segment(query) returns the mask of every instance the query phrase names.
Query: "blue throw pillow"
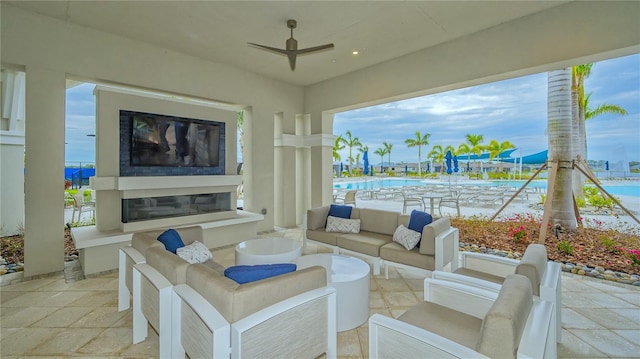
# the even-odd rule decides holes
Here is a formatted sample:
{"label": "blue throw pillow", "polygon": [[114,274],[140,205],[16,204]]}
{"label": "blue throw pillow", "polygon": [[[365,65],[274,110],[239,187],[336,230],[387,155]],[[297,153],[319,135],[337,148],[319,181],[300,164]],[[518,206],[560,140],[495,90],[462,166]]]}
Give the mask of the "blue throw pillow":
{"label": "blue throw pillow", "polygon": [[290,263],[283,263],[279,264],[244,265],[232,266],[224,270],[225,276],[233,280],[239,284],[243,284],[264,279],[283,274],[295,271],[297,267],[296,264]]}
{"label": "blue throw pillow", "polygon": [[350,219],[351,214],[353,206],[352,208],[351,206],[339,205],[331,204],[330,207],[329,211],[328,216]]}
{"label": "blue throw pillow", "polygon": [[172,229],[168,229],[159,236],[157,240],[163,243],[165,247],[165,249],[175,254],[177,249],[185,246],[179,234],[176,230]]}
{"label": "blue throw pillow", "polygon": [[[416,210],[413,210],[411,213],[408,228],[422,234],[423,228],[426,225],[430,224],[433,220],[432,216],[428,213]],[[420,241],[415,245],[418,249],[420,246]]]}

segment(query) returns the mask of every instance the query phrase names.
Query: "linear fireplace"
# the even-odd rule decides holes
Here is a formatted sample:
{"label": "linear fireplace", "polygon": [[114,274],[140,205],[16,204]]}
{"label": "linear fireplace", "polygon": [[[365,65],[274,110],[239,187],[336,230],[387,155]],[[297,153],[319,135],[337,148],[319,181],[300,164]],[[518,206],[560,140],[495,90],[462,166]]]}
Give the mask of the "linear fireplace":
{"label": "linear fireplace", "polygon": [[232,210],[231,203],[231,195],[228,191],[227,193],[216,193],[151,197],[122,199],[122,223],[127,223],[141,221],[204,214],[228,211]]}

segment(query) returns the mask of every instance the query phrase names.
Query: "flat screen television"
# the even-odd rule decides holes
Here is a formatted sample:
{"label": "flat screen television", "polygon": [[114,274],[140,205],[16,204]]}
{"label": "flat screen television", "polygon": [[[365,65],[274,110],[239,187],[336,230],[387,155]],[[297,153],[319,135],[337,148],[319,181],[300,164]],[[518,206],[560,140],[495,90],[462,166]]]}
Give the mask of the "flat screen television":
{"label": "flat screen television", "polygon": [[225,123],[220,122],[164,115],[122,110],[120,114],[122,120],[124,115],[130,125],[130,166],[208,167],[219,167],[224,160],[224,133]]}

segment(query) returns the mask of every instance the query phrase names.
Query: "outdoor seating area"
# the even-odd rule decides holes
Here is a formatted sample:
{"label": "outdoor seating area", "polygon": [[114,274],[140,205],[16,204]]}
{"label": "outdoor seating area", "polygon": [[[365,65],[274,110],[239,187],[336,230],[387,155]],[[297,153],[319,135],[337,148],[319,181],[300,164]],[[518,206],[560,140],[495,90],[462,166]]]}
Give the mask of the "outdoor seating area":
{"label": "outdoor seating area", "polygon": [[[496,209],[516,194],[519,188],[511,186],[483,186],[471,184],[436,184],[429,183],[419,186],[396,186],[383,188],[362,190],[347,190],[340,188],[334,189],[334,203],[343,204],[345,195],[354,196],[359,200],[381,200],[402,203],[402,213],[407,213],[407,210],[413,208],[427,211],[433,214],[437,210],[440,216],[444,214],[461,216],[461,207]],[[541,194],[540,189],[525,188],[513,199],[523,204],[534,199]],[[449,212],[448,208],[455,210],[455,212]]]}
{"label": "outdoor seating area", "polygon": [[[127,357],[136,358],[159,357],[160,340],[155,330],[149,328],[146,340],[133,344],[133,310],[117,311],[118,273],[114,272],[67,283],[62,274],[23,282],[0,288],[1,296],[3,336],[0,343],[2,357],[41,356]],[[596,279],[562,273],[560,277],[562,297],[562,335],[557,347],[558,358],[578,358],[634,357],[640,350],[640,346],[636,341],[640,318],[629,314],[640,312],[639,289],[628,285],[617,285]],[[369,315],[389,321],[406,318],[414,306],[416,311],[425,305],[425,275],[410,268],[389,267],[389,279],[383,275],[371,275],[369,281]],[[371,358],[376,356],[370,351],[371,324],[366,323],[353,329],[337,333],[337,357]],[[235,253],[233,245],[211,251],[214,261],[224,267],[235,265]],[[302,239],[302,229],[292,229],[267,235]],[[328,249],[308,243],[303,254],[330,253]],[[397,349],[403,346],[395,342],[389,347]]]}

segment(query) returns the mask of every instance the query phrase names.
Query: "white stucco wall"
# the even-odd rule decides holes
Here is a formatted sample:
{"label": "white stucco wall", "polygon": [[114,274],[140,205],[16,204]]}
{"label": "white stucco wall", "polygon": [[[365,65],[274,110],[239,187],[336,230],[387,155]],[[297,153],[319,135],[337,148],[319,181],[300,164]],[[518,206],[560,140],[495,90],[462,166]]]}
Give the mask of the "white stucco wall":
{"label": "white stucco wall", "polygon": [[[303,113],[303,89],[230,67],[206,61],[149,45],[38,15],[1,3],[1,64],[24,68],[27,74],[26,123],[27,170],[32,164],[31,179],[27,174],[25,207],[26,215],[26,248],[29,264],[25,266],[25,277],[62,270],[63,212],[62,200],[64,157],[64,110],[65,80],[68,76],[90,82],[119,84],[246,106],[250,113],[246,140],[252,158],[251,166],[245,166],[245,192],[252,193],[251,198],[245,201],[245,210],[260,212],[263,208],[267,210],[265,220],[259,224],[259,230],[271,230],[274,225],[273,119],[275,113],[284,113],[287,121],[294,121],[295,115]],[[51,208],[41,205],[51,203]]]}

